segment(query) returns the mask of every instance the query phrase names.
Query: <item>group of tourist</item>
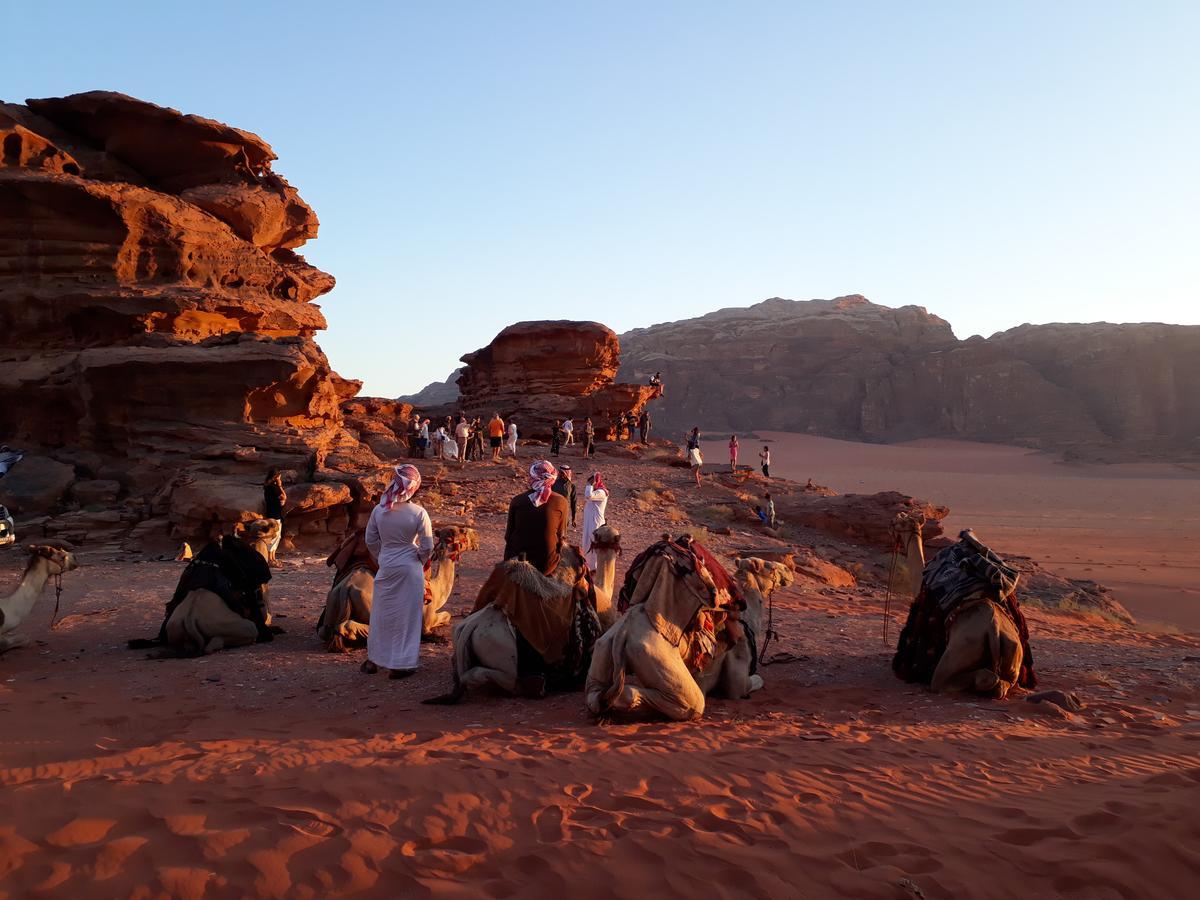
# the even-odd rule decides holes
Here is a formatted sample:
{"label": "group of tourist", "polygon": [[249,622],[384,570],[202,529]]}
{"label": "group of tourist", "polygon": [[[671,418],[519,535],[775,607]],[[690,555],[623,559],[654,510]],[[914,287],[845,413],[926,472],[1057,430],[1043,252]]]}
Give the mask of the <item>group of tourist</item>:
{"label": "group of tourist", "polygon": [[446,416],[442,424],[432,431],[430,419],[413,414],[409,429],[409,457],[417,459],[433,458],[442,460],[483,461],[485,436],[490,447],[492,462],[499,462],[503,450],[516,457],[519,434],[516,421],[505,423],[497,412],[492,417],[485,425],[479,417],[472,419],[461,413],[456,423],[452,416]]}
{"label": "group of tourist", "polygon": [[[390,678],[405,678],[415,673],[419,659],[425,591],[424,567],[433,553],[434,543],[431,520],[425,508],[412,501],[421,484],[421,474],[414,465],[396,466],[391,483],[372,512],[366,530],[366,544],[379,566],[375,580],[366,658],[361,670],[369,675],[387,669]],[[576,522],[577,496],[570,465],[558,469],[546,459],[534,462],[528,470],[529,490],[519,494],[510,502],[505,533],[504,559],[523,558],[547,575],[557,567],[560,551]],[[581,547],[590,570],[595,571],[599,560],[592,540],[597,529],[605,524],[610,494],[600,472],[594,472],[588,477],[583,496]]]}

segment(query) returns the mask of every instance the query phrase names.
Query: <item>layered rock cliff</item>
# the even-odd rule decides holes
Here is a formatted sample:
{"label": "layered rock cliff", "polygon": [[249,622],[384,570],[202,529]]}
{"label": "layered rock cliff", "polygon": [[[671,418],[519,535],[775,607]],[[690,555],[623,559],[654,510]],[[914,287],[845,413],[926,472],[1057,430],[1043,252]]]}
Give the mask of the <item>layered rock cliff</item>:
{"label": "layered rock cliff", "polygon": [[335,281],[293,251],[318,233],[318,218],[286,181],[270,169],[275,156],[264,140],[249,132],[114,93],[93,92],[0,106],[0,439],[73,468],[77,477],[116,483],[121,497],[148,498],[181,477],[233,479],[250,497],[266,468],[280,466],[307,483],[329,465],[375,464],[375,457],[342,428],[341,403],[356,394],[360,384],[338,378],[312,337],[326,322],[315,300],[332,288]]}
{"label": "layered rock cliff", "polygon": [[919,307],[888,308],[853,296],[803,302],[774,298],[744,309],[725,309],[699,318],[632,331],[620,337],[624,353],[620,377],[643,382],[656,371],[662,371],[666,389],[657,411],[658,426],[680,432],[694,425],[721,431],[775,430],[812,433],[848,439],[890,441],[936,436],[1015,443],[1086,454],[1146,452],[1162,456],[1190,455],[1200,451],[1200,393],[1189,387],[1200,383],[1200,327],[1159,325],[1027,325],[984,339],[957,340],[949,323]]}
{"label": "layered rock cliff", "polygon": [[548,436],[555,419],[592,417],[598,431],[619,415],[640,412],[655,393],[649,386],[615,382],[621,354],[620,341],[612,330],[596,322],[556,321],[519,322],[502,330],[488,346],[462,357],[465,367],[457,380],[461,395],[452,409],[461,409],[473,416],[489,416],[493,411],[517,421],[522,436]]}

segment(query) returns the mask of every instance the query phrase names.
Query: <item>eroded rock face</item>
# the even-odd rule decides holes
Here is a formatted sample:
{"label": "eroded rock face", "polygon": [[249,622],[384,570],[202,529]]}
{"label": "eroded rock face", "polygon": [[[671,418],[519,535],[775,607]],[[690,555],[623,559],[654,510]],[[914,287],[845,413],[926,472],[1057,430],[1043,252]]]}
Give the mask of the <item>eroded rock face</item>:
{"label": "eroded rock face", "polygon": [[659,428],[681,432],[695,425],[716,431],[781,430],[859,440],[893,441],[935,436],[1015,443],[1098,456],[1107,451],[1172,456],[1200,454],[1200,371],[1200,327],[1160,325],[1027,325],[990,337],[958,341],[947,322],[919,307],[887,308],[857,296],[801,302],[773,298],[747,308],[725,309],[699,318],[635,330],[622,336],[623,360],[620,377],[643,382],[656,371],[664,373],[665,393],[655,413]]}
{"label": "eroded rock face", "polygon": [[279,466],[307,482],[341,460],[361,465],[379,462],[342,427],[341,404],[356,393],[360,384],[336,377],[313,337],[326,323],[314,300],[333,288],[334,278],[306,263],[293,249],[317,234],[318,218],[286,181],[270,169],[275,156],[264,140],[249,132],[114,93],[93,92],[0,106],[0,435],[6,442],[74,466],[76,477],[119,483],[122,498],[152,497],[184,470],[226,481],[210,501],[201,502],[184,490],[178,499],[157,504],[178,524],[225,512],[243,518],[258,509],[264,470]]}
{"label": "eroded rock face", "polygon": [[891,550],[893,544],[891,528],[898,514],[922,514],[926,520],[921,535],[926,542],[944,533],[940,522],[951,512],[948,507],[937,505],[897,492],[883,492],[872,494],[829,495],[802,491],[774,494],[778,516],[784,522],[816,529],[850,541]]}
{"label": "eroded rock face", "polygon": [[598,431],[621,413],[640,412],[655,393],[649,386],[615,383],[621,352],[618,336],[601,323],[566,321],[519,322],[502,330],[488,346],[462,357],[465,368],[457,380],[461,397],[454,407],[463,409],[468,415],[487,417],[493,412],[516,420],[522,436],[548,436],[555,419],[573,418],[578,426],[590,415]]}

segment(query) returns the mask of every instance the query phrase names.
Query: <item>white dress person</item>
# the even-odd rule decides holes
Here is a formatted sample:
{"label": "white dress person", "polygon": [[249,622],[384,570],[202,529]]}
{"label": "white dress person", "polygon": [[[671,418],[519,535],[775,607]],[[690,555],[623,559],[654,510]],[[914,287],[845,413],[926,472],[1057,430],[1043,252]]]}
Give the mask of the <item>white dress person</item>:
{"label": "white dress person", "polygon": [[582,534],[582,545],[589,568],[595,572],[598,560],[596,552],[592,545],[592,538],[597,528],[606,523],[606,509],[609,495],[602,479],[598,473],[591,477],[584,491],[584,500]]}
{"label": "white dress person", "polygon": [[515,457],[517,452],[518,429],[515,421],[510,420],[507,435],[507,448],[510,454]]}
{"label": "white dress person", "polygon": [[379,569],[375,579],[365,671],[373,671],[369,664],[390,670],[394,674],[409,674],[417,668],[422,628],[425,581],[423,567],[431,555],[434,545],[430,518],[423,507],[409,500],[421,483],[420,473],[413,465],[396,467],[393,481],[372,513],[365,534],[366,545],[379,563]]}

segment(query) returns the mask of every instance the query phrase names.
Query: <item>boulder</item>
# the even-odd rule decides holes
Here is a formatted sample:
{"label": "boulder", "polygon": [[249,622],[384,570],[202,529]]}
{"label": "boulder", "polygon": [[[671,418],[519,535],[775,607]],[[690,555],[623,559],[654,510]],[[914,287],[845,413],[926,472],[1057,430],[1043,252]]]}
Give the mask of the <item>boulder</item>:
{"label": "boulder", "polygon": [[[171,508],[177,523],[258,509],[228,484],[258,484],[271,466],[310,474],[335,453],[337,465],[377,465],[376,456],[343,427],[341,406],[361,385],[337,376],[312,338],[326,323],[315,300],[333,288],[334,278],[307,263],[294,249],[317,235],[318,219],[290,185],[270,167],[276,156],[264,139],[241,129],[111,92],[0,104],[0,134],[5,144],[0,173],[0,361],[0,434],[30,451],[72,456],[90,480],[116,481],[131,498],[149,498],[183,470],[233,478],[206,501],[192,489],[181,489]],[[80,503],[107,502],[113,490],[85,484],[75,494]]]}
{"label": "boulder", "polygon": [[812,528],[858,543],[888,549],[892,547],[891,527],[898,513],[904,512],[908,514],[919,513],[926,517],[921,536],[928,541],[942,534],[941,520],[949,514],[949,508],[932,504],[897,492],[883,492],[867,495],[859,494],[831,495],[802,491],[797,493],[774,493],[778,518],[784,523]]}
{"label": "boulder", "polygon": [[114,480],[89,480],[76,481],[71,488],[71,495],[81,506],[102,505],[114,503],[120,493],[121,487],[120,483]]}
{"label": "boulder", "polygon": [[300,484],[286,487],[287,499],[285,507],[285,517],[296,513],[308,513],[350,503],[352,498],[351,490],[348,485],[336,482],[323,482]]}
{"label": "boulder", "polygon": [[1100,618],[1130,626],[1136,624],[1135,618],[1116,598],[1109,588],[1090,580],[1070,579],[1048,572],[1031,558],[1019,556],[1006,556],[1004,561],[1021,573],[1017,596],[1022,604],[1046,609],[1071,612]]}
{"label": "boulder", "polygon": [[620,342],[615,333],[599,322],[561,321],[520,322],[503,329],[489,345],[461,358],[465,366],[457,380],[460,396],[457,403],[430,411],[440,416],[461,410],[474,417],[489,418],[494,411],[515,422],[522,437],[549,438],[555,419],[573,418],[579,435],[584,419],[591,416],[598,436],[618,417],[627,413],[639,413],[656,394],[648,385],[621,384],[614,382],[620,359]]}
{"label": "boulder", "polygon": [[49,512],[56,508],[75,479],[75,467],[44,456],[26,453],[24,459],[10,470],[0,482],[0,504],[6,507],[14,514],[29,517]]}

